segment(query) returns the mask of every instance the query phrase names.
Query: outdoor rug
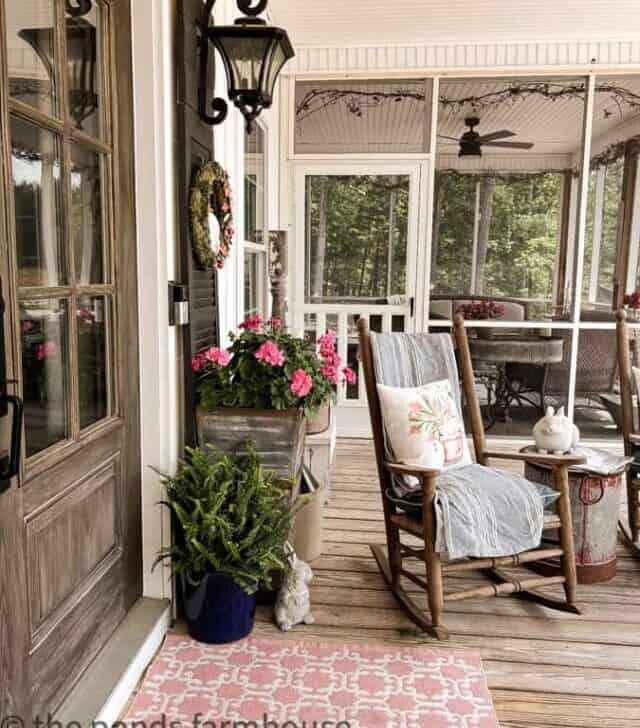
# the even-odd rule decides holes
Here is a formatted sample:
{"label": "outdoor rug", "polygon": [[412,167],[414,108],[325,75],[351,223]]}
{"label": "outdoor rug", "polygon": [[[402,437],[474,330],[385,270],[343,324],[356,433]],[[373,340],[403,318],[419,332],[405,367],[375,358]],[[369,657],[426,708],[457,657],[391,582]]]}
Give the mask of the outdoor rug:
{"label": "outdoor rug", "polygon": [[125,720],[128,725],[134,722],[141,728],[324,728],[494,728],[498,725],[479,654],[473,652],[417,647],[398,648],[394,646],[372,647],[366,645],[252,638],[228,645],[212,646],[198,643],[186,636],[171,634],[151,666]]}

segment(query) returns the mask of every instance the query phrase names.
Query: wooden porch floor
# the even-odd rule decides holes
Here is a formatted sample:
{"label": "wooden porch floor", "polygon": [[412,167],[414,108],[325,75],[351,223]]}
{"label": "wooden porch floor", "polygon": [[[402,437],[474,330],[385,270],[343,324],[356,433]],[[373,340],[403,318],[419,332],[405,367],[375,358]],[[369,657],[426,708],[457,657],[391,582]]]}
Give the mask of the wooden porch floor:
{"label": "wooden porch floor", "polygon": [[[296,639],[313,638],[416,644],[474,649],[481,653],[502,728],[586,728],[638,728],[640,724],[640,560],[634,561],[620,544],[617,577],[609,584],[579,587],[579,601],[585,612],[581,617],[556,612],[512,598],[472,600],[449,606],[444,615],[453,637],[445,644],[420,635],[388,592],[371,555],[368,543],[385,543],[385,538],[372,444],[362,440],[344,440],[339,443],[331,499],[325,515],[325,541],[323,555],[312,564],[315,574],[311,597],[316,624],[298,628],[282,638]],[[270,636],[281,635],[272,623],[272,609],[260,609],[255,632]]]}

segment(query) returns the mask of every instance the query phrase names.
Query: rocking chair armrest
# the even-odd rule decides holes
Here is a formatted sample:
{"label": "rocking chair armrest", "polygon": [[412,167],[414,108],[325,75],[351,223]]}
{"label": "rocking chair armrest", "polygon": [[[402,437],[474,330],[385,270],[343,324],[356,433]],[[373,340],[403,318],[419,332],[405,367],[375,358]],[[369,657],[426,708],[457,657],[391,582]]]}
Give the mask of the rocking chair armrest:
{"label": "rocking chair armrest", "polygon": [[389,472],[400,475],[412,475],[418,478],[429,477],[437,477],[442,471],[435,469],[430,469],[415,465],[408,465],[397,463],[385,462],[384,466]]}
{"label": "rocking chair armrest", "polygon": [[628,437],[629,442],[634,445],[640,445],[640,434],[638,433],[630,433]]}
{"label": "rocking chair armrest", "polygon": [[518,452],[498,450],[489,450],[484,452],[484,456],[488,458],[503,459],[519,461],[527,461],[552,466],[572,466],[587,463],[587,457],[576,455],[551,455],[534,452]]}

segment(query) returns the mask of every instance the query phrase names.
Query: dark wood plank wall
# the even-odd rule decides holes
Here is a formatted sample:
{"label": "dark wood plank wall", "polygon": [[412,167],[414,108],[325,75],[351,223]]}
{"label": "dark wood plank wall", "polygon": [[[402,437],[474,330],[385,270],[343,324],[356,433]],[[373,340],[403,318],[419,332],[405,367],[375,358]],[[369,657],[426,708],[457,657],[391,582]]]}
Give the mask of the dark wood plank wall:
{"label": "dark wood plank wall", "polygon": [[[177,0],[176,5],[176,110],[177,116],[175,145],[176,157],[176,188],[178,216],[179,265],[183,282],[189,285],[190,313],[190,323],[183,331],[183,358],[185,406],[185,425],[184,438],[187,445],[195,444],[196,438],[193,410],[195,393],[190,362],[193,354],[203,348],[215,345],[218,341],[218,316],[216,274],[200,268],[192,252],[189,219],[189,189],[194,172],[202,162],[213,159],[213,128],[200,120],[197,107],[199,53],[197,29],[199,25],[203,4],[201,0]],[[210,83],[213,83],[213,53],[211,53]]]}

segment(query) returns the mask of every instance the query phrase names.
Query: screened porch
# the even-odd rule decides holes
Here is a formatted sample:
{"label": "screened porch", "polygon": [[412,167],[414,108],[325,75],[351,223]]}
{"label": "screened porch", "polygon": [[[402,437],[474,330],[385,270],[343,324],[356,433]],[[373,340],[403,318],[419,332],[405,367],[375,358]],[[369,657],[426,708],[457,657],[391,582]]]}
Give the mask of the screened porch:
{"label": "screened porch", "polygon": [[[357,367],[356,323],[363,316],[376,331],[450,330],[455,313],[462,310],[472,329],[472,351],[486,427],[492,436],[527,437],[545,406],[564,406],[587,438],[610,441],[619,436],[620,410],[615,359],[614,311],[639,287],[640,195],[637,172],[640,135],[640,76],[601,76],[334,80],[288,79],[281,105],[289,120],[282,146],[287,150],[288,190],[291,212],[293,275],[290,309],[295,326],[313,338],[330,328],[337,331],[340,352],[352,367]],[[339,394],[338,431],[351,437],[369,434],[362,384],[345,387]]]}

